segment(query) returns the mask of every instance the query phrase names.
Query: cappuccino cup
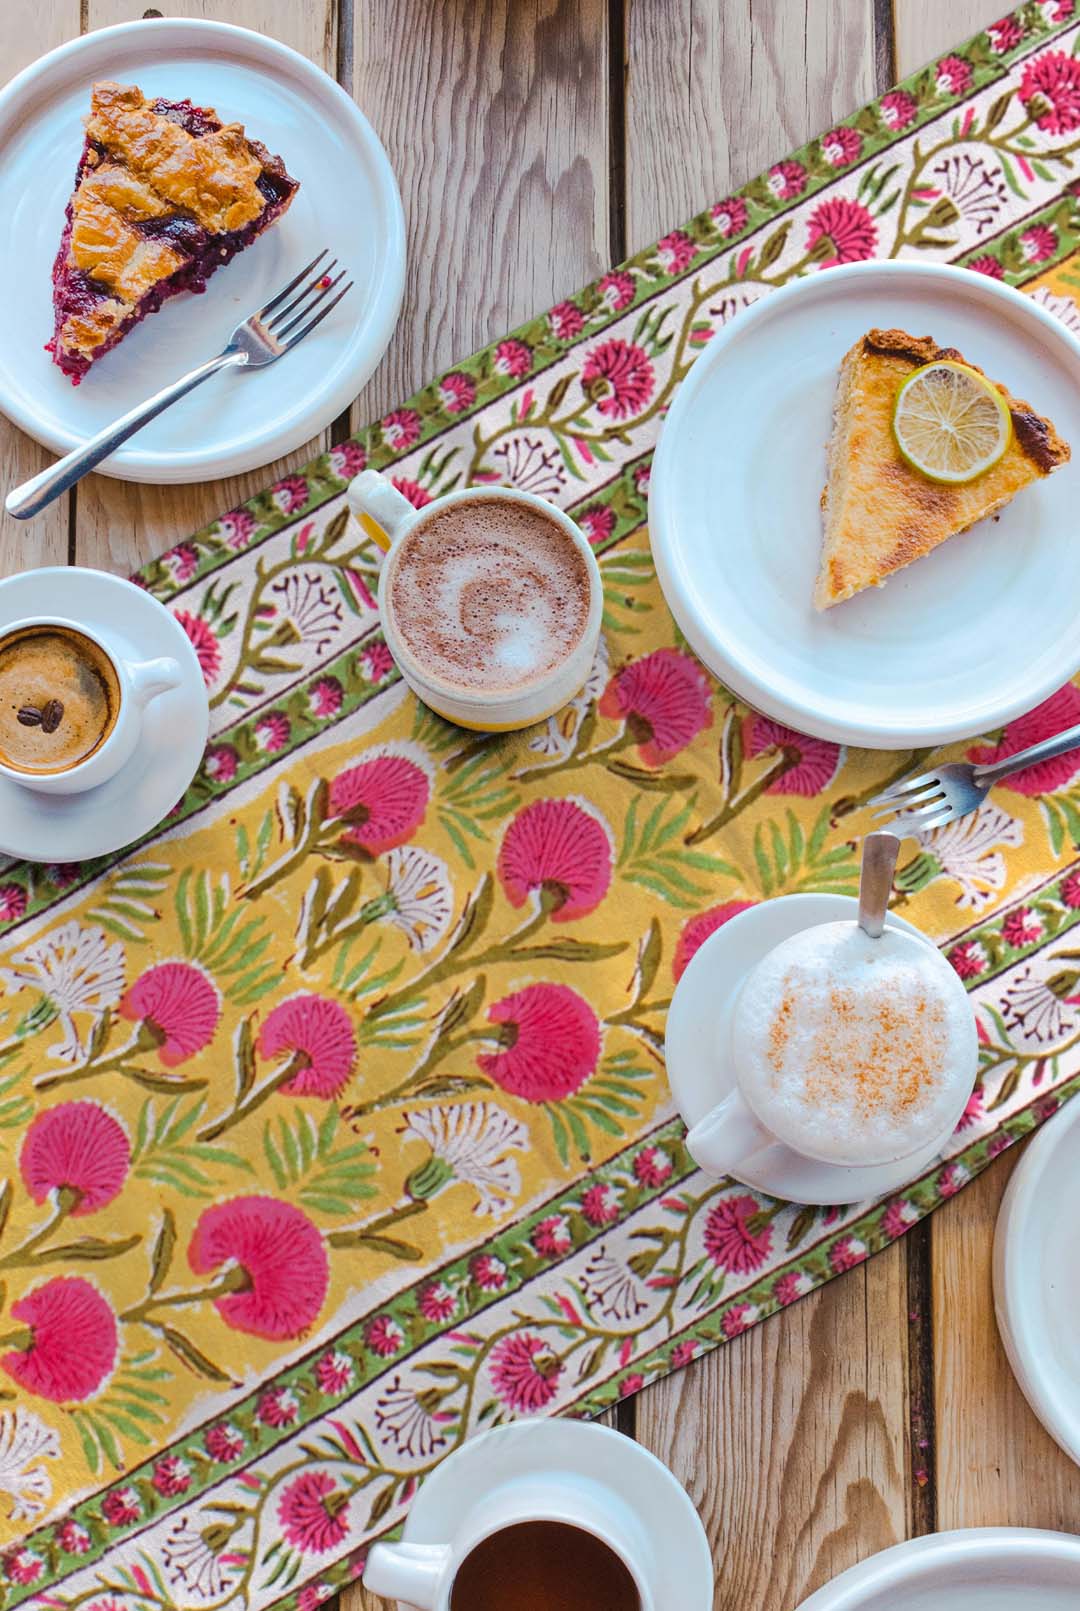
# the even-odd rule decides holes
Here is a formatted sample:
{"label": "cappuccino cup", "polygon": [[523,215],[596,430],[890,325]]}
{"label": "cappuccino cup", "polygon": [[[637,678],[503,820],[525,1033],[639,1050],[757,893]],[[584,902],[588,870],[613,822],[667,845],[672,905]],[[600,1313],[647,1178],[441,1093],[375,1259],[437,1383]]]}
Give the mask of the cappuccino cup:
{"label": "cappuccino cup", "polygon": [[139,742],[145,709],[158,695],[182,683],[180,663],[170,657],[137,662],[95,629],[62,617],[40,616],[21,619],[0,628],[0,777],[36,792],[62,795],[79,793],[105,783],[130,759]]}
{"label": "cappuccino cup", "polygon": [[385,641],[409,688],[438,714],[463,727],[488,731],[514,730],[544,719],[566,704],[583,687],[597,651],[603,605],[601,578],[595,557],[583,533],[567,515],[536,495],[498,486],[460,489],[417,509],[382,474],[366,470],[353,480],[346,495],[352,513],[387,556],[380,572],[378,599]]}

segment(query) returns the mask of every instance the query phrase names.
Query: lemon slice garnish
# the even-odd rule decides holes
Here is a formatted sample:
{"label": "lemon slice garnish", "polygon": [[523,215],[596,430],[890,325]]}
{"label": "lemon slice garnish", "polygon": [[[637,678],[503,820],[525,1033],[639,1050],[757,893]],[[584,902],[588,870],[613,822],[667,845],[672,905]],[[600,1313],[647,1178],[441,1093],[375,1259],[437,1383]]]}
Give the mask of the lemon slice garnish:
{"label": "lemon slice garnish", "polygon": [[917,369],[898,390],[893,417],[893,431],[899,451],[910,466],[931,480],[953,484],[968,483],[985,473],[999,461],[1008,447],[1012,431],[1010,414],[998,390],[978,372],[961,363],[943,359]]}

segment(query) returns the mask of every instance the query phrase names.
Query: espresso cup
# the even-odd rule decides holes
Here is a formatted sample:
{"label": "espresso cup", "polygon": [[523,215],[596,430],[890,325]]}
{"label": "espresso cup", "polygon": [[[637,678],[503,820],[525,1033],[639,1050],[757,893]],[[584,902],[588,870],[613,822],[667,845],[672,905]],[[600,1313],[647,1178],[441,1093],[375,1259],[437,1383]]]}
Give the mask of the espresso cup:
{"label": "espresso cup", "polygon": [[60,636],[84,640],[112,672],[106,696],[109,703],[108,717],[100,740],[83,757],[55,770],[36,770],[11,764],[0,755],[0,777],[35,792],[59,795],[80,793],[96,787],[113,777],[134,754],[140,740],[144,710],[157,696],[180,685],[183,675],[181,665],[169,656],[141,662],[130,658],[101,631],[60,616],[37,616],[20,619],[0,628],[0,655],[15,638],[54,630]]}
{"label": "espresso cup", "polygon": [[[418,511],[381,473],[365,470],[349,484],[347,499],[354,516],[387,556],[379,575],[378,599],[385,641],[408,687],[438,714],[463,727],[484,731],[510,731],[543,720],[565,705],[583,687],[596,655],[603,609],[602,581],[594,553],[582,532],[567,515],[543,499],[520,490],[496,486],[462,489],[437,498]],[[410,646],[397,619],[392,596],[395,571],[407,540],[453,509],[476,508],[479,517],[490,522],[493,508],[499,505],[528,509],[559,529],[583,561],[588,593],[583,629],[563,657],[536,676],[525,678],[506,688],[461,686],[426,664]]]}

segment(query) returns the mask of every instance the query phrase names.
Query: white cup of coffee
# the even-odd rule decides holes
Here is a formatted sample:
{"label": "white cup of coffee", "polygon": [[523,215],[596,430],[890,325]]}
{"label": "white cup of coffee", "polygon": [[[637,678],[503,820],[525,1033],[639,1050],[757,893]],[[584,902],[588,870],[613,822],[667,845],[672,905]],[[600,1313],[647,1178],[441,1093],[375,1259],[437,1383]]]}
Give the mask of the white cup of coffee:
{"label": "white cup of coffee", "polygon": [[138,745],[145,707],[161,693],[180,685],[184,672],[175,658],[134,661],[98,631],[66,618],[36,615],[0,627],[0,776],[32,790],[52,794],[73,794],[96,787],[111,778],[129,760]]}
{"label": "white cup of coffee", "polygon": [[729,1094],[688,1132],[687,1145],[692,1157],[710,1173],[740,1175],[752,1157],[779,1142],[803,1157],[833,1167],[871,1167],[900,1162],[946,1141],[963,1113],[978,1070],[978,1043],[974,1016],[962,983],[936,946],[923,937],[889,926],[873,940],[853,920],[814,925],[791,936],[769,951],[743,979],[730,1018],[730,1043],[724,1050],[737,1076]]}
{"label": "white cup of coffee", "polygon": [[535,495],[505,487],[466,488],[440,497],[418,510],[378,472],[364,471],[350,483],[347,496],[351,510],[365,531],[388,553],[380,575],[378,597],[385,640],[408,686],[436,712],[463,727],[489,731],[515,730],[547,717],[567,703],[583,686],[596,654],[603,606],[601,578],[595,557],[583,533],[565,513]]}

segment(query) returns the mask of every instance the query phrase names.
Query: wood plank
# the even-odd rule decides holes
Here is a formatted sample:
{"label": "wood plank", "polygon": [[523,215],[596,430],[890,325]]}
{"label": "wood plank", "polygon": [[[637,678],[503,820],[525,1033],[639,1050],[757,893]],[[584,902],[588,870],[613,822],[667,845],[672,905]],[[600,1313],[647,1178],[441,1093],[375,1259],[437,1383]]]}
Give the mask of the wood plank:
{"label": "wood plank", "polygon": [[938,0],[894,0],[897,70],[897,77],[904,77],[925,64],[939,57],[980,31],[1011,8],[999,0],[950,0],[947,5]]}
{"label": "wood plank", "polygon": [[715,4],[715,0],[634,0],[629,7],[626,149],[628,251],[635,251],[757,175],[765,167],[862,104],[875,93],[873,7],[870,0],[835,0],[826,6],[815,0],[785,0],[770,4]]}
{"label": "wood plank", "polygon": [[[239,477],[184,486],[162,487],[125,483],[100,476],[89,477],[76,491],[76,556],[79,563],[127,573],[224,510],[254,493],[290,468],[304,463],[327,445],[330,432],[325,432],[282,460]],[[168,15],[214,19],[252,28],[292,46],[334,74],[336,66],[336,0],[306,0],[301,4],[282,5],[279,0],[169,0]],[[142,0],[87,0],[87,27],[94,29],[141,16],[147,8]]]}

